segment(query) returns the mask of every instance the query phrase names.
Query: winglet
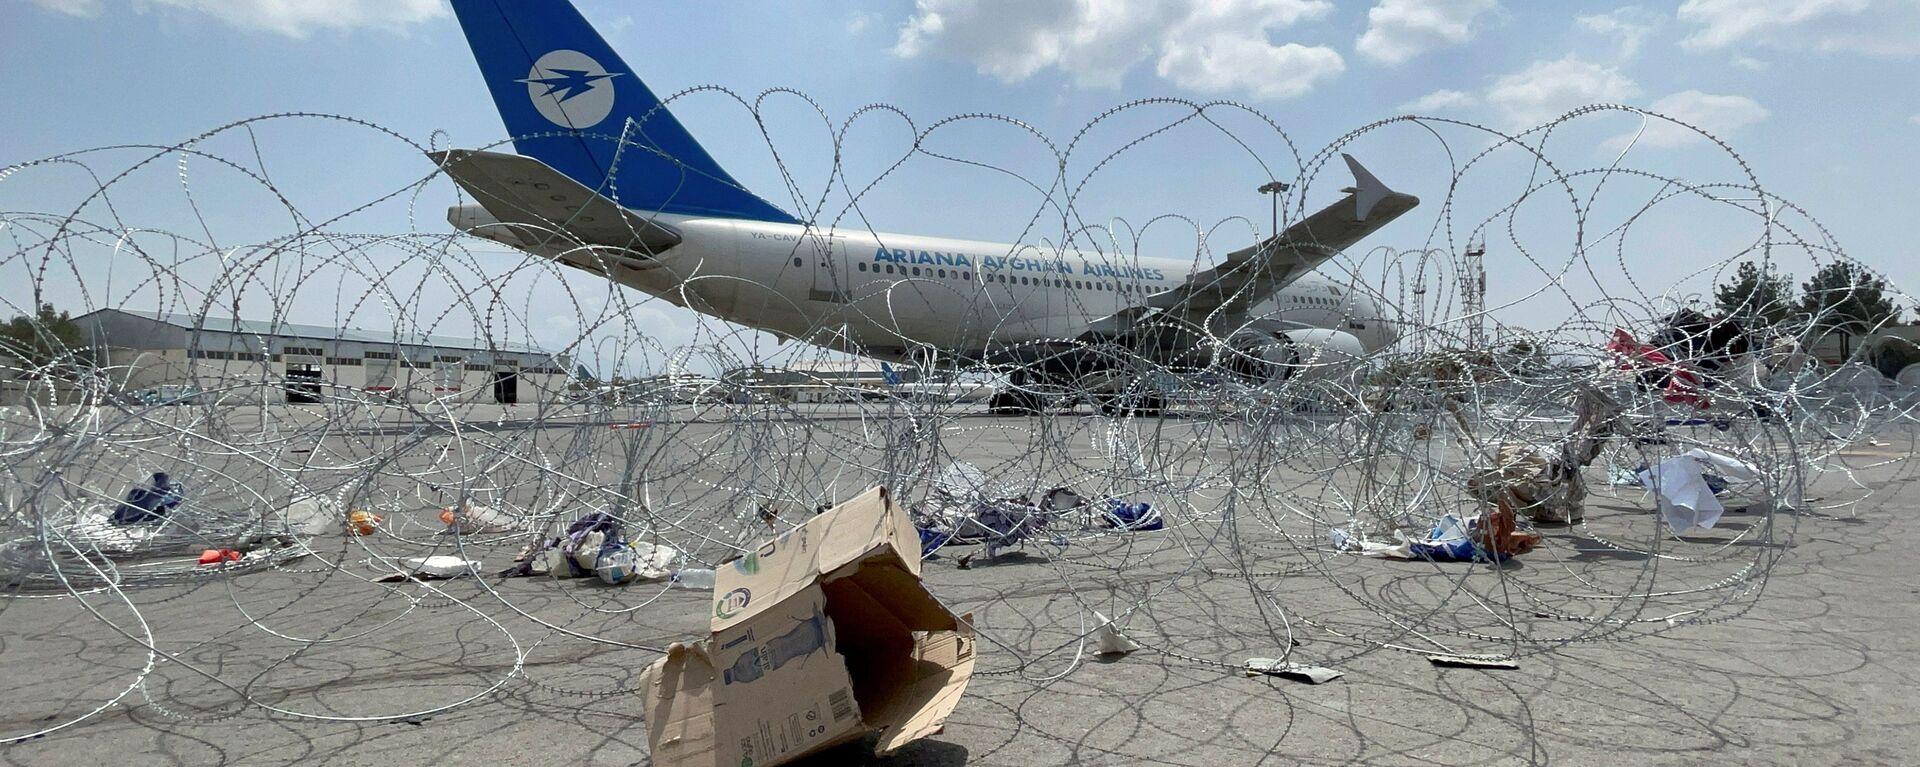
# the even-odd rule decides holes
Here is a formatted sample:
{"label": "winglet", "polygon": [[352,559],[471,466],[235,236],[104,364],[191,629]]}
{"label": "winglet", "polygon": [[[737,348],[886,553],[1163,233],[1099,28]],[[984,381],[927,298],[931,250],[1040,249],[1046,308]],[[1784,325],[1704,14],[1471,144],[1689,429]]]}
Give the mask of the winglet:
{"label": "winglet", "polygon": [[1355,179],[1355,187],[1350,189],[1356,200],[1356,221],[1365,221],[1374,207],[1393,192],[1369,172],[1353,156],[1342,153],[1343,157]]}

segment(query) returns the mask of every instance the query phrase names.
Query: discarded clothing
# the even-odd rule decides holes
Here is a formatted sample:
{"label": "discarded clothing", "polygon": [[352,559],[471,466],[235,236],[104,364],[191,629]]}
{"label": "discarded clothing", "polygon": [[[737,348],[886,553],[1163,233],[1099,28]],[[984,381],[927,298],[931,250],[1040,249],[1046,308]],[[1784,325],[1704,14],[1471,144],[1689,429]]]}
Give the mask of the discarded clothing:
{"label": "discarded clothing", "polygon": [[924,527],[916,527],[921,546],[921,556],[923,560],[932,555],[954,538],[951,532]]}
{"label": "discarded clothing", "polygon": [[1466,523],[1454,514],[1446,514],[1441,517],[1425,539],[1408,542],[1408,552],[1411,557],[1439,562],[1456,561],[1472,561],[1475,557],[1476,548],[1468,532]]}
{"label": "discarded clothing", "polygon": [[155,472],[147,485],[137,485],[129,490],[124,501],[118,506],[112,517],[113,525],[128,525],[160,522],[184,501],[184,489],[179,483],[172,481],[165,472]]}
{"label": "discarded clothing", "polygon": [[498,573],[502,577],[522,577],[534,575],[539,566],[536,562],[544,564],[548,574],[557,578],[594,576],[593,568],[600,552],[609,545],[625,544],[626,540],[618,520],[606,512],[593,512],[582,517],[570,525],[564,534],[550,538],[533,550],[527,552],[510,567]]}
{"label": "discarded clothing", "polygon": [[1165,529],[1162,516],[1148,503],[1127,503],[1119,499],[1109,499],[1107,510],[1102,514],[1108,528],[1125,531],[1148,531]]}

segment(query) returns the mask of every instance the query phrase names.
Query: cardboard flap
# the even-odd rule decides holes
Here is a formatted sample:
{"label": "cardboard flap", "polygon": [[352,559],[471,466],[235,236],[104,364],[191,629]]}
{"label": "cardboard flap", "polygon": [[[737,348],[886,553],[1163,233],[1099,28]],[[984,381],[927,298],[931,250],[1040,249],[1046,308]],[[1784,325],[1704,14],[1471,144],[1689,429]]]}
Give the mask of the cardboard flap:
{"label": "cardboard flap", "polygon": [[877,549],[898,552],[912,552],[913,556],[899,556],[903,567],[915,575],[919,574],[918,536],[905,512],[894,505],[884,487],[876,487],[819,515],[798,528],[766,542],[753,551],[717,569],[710,629],[717,632],[738,624],[807,587],[818,576],[864,558]]}
{"label": "cardboard flap", "polygon": [[646,722],[653,763],[662,767],[685,767],[714,764],[716,745],[713,696],[716,673],[710,658],[701,646],[676,643],[668,647],[667,654],[644,671],[641,682],[643,714]]}
{"label": "cardboard flap", "polygon": [[976,640],[970,626],[961,622],[959,630],[932,632],[920,637],[915,648],[914,679],[867,716],[867,724],[882,728],[875,747],[881,755],[890,753],[912,741],[940,731],[946,719],[957,706],[965,691],[975,663]]}

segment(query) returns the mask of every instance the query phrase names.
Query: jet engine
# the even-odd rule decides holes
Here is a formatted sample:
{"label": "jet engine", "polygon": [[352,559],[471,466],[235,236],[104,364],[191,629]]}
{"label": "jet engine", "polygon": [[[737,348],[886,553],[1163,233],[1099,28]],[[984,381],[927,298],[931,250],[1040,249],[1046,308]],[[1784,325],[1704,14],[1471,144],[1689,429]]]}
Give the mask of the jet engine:
{"label": "jet engine", "polygon": [[1281,331],[1248,332],[1231,339],[1227,367],[1242,378],[1254,382],[1278,382],[1294,380],[1319,380],[1333,377],[1354,367],[1367,353],[1360,339],[1351,333],[1330,329],[1306,328]]}

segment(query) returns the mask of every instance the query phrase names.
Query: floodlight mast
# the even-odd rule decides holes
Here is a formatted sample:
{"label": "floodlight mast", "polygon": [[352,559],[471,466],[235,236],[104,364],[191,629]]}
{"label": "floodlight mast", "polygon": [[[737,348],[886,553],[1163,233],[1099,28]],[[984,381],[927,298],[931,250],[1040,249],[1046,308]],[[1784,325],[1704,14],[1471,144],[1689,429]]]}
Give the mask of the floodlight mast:
{"label": "floodlight mast", "polygon": [[1257,188],[1258,193],[1272,195],[1272,224],[1271,235],[1277,235],[1279,231],[1278,222],[1278,204],[1281,197],[1290,187],[1287,183],[1276,181],[1272,181]]}

